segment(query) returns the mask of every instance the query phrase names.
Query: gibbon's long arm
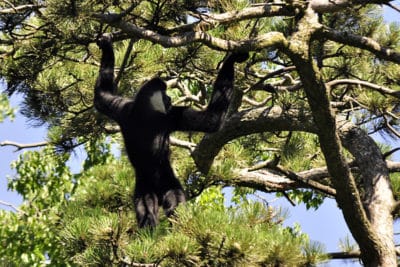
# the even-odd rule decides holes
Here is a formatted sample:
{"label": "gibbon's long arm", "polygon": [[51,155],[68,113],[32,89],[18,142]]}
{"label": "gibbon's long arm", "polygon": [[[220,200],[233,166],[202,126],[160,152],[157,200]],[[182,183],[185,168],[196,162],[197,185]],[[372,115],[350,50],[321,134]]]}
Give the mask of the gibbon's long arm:
{"label": "gibbon's long arm", "polygon": [[216,80],[214,83],[214,88],[208,106],[205,111],[197,111],[187,107],[172,107],[170,114],[170,119],[172,123],[172,131],[190,131],[213,132],[218,130],[227,111],[234,92],[234,63],[245,61],[248,57],[248,53],[232,53],[225,61],[219,72]]}
{"label": "gibbon's long arm", "polygon": [[116,84],[114,82],[114,66],[115,58],[110,35],[102,35],[97,42],[99,47],[102,51],[101,63],[98,77],[96,83],[95,87],[94,104],[97,110],[106,115],[110,117],[118,122],[119,121],[124,109],[132,100],[124,98],[120,96],[115,95],[117,88]]}

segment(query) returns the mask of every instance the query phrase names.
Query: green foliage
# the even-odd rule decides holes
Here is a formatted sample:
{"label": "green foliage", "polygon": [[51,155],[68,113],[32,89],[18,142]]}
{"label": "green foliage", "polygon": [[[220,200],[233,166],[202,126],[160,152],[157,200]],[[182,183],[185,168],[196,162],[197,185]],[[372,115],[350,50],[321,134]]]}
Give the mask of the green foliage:
{"label": "green foliage", "polygon": [[49,220],[44,217],[37,218],[24,215],[24,213],[17,214],[9,211],[0,210],[0,220],[2,224],[0,228],[0,266],[43,266],[46,260],[45,253],[47,253],[54,249],[53,245],[54,239],[53,233],[49,226]]}
{"label": "green foliage", "polygon": [[[400,174],[398,173],[394,173],[390,175],[390,177],[391,183],[394,197],[397,201],[400,200]],[[400,213],[398,211],[395,215],[397,219],[399,217]]]}
{"label": "green foliage", "polygon": [[169,220],[162,216],[160,225],[152,231],[145,229],[139,230],[136,225],[131,195],[134,184],[132,169],[126,161],[109,161],[106,165],[95,165],[79,177],[79,185],[71,198],[64,205],[57,234],[57,246],[63,247],[61,259],[71,264],[84,265],[115,265],[123,263],[159,263],[164,266],[268,266],[277,263],[289,266],[302,266],[324,260],[321,250],[311,249],[307,236],[294,229],[284,228],[280,225],[281,217],[273,209],[256,202],[237,200],[237,205],[229,208],[224,206],[225,199],[219,187],[209,187],[197,198],[178,208],[176,217]]}
{"label": "green foliage", "polygon": [[115,158],[111,151],[112,147],[112,144],[115,144],[111,138],[107,140],[107,139],[103,134],[99,139],[89,140],[85,145],[85,150],[87,153],[87,157],[83,164],[83,170],[88,170],[92,167],[99,165],[109,164],[115,160]]}
{"label": "green foliage", "polygon": [[9,101],[6,94],[2,93],[0,95],[0,123],[3,122],[8,116],[11,120],[15,118],[14,117],[15,109],[10,106]]}
{"label": "green foliage", "polygon": [[[138,230],[134,223],[133,212],[127,205],[111,209],[108,204],[101,203],[96,196],[86,194],[74,200],[68,205],[62,221],[65,225],[59,235],[66,252],[66,258],[79,265],[105,265],[121,263],[158,263],[164,266],[272,266],[279,264],[287,266],[302,266],[324,260],[321,247],[311,245],[306,235],[295,229],[282,227],[273,209],[269,208],[258,202],[243,202],[236,206],[228,208],[224,207],[224,198],[219,188],[215,187],[207,190],[197,199],[179,207],[176,216],[169,221],[164,218],[159,226],[152,231],[148,229]],[[103,179],[109,176],[105,173]],[[96,198],[93,202],[89,198]],[[93,203],[99,204],[94,207]]]}
{"label": "green foliage", "polygon": [[54,154],[54,148],[49,147],[38,151],[31,151],[23,153],[20,157],[20,159],[12,164],[17,173],[13,178],[9,180],[9,188],[16,191],[22,196],[25,201],[19,208],[18,213],[14,213],[9,211],[0,211],[0,220],[2,225],[0,228],[0,264],[6,266],[15,264],[10,266],[43,266],[46,262],[50,262],[58,266],[65,266],[59,255],[61,249],[56,242],[56,229],[58,226],[60,211],[62,206],[67,200],[73,189],[72,176],[66,164],[69,156],[67,154],[63,155]]}
{"label": "green foliage", "polygon": [[[321,194],[311,190],[294,189],[287,192],[286,193],[287,196],[293,201],[297,203],[303,203],[305,204],[307,209],[314,208],[314,209],[318,209],[323,202],[325,198],[325,196]],[[283,196],[282,193],[277,193],[277,196]]]}
{"label": "green foliage", "polygon": [[[228,208],[220,185],[230,184],[241,170],[278,157],[280,165],[289,170],[298,172],[326,165],[315,134],[293,132],[283,124],[262,133],[240,137],[226,144],[215,160],[208,175],[199,173],[188,149],[174,149],[171,156],[174,170],[185,182],[187,194],[196,198],[178,208],[178,216],[169,220],[161,215],[161,225],[152,231],[137,229],[133,210],[132,195],[135,182],[132,168],[125,157],[117,158],[114,154],[114,140],[105,138],[102,133],[115,130],[109,120],[93,109],[93,87],[98,71],[100,52],[94,41],[99,34],[107,31],[115,34],[116,74],[119,78],[118,86],[120,95],[132,96],[144,81],[158,75],[174,85],[167,91],[175,104],[205,109],[219,65],[226,53],[213,50],[197,42],[181,47],[166,47],[140,39],[128,31],[98,22],[94,15],[124,12],[133,7],[121,20],[172,37],[190,34],[193,26],[196,31],[224,39],[243,41],[273,31],[280,32],[290,40],[302,14],[297,2],[271,3],[271,10],[296,8],[296,16],[265,17],[234,20],[229,23],[206,23],[207,15],[199,25],[185,25],[198,6],[200,1],[131,1],[125,0],[39,1],[40,9],[30,9],[29,5],[9,13],[2,9],[24,4],[28,1],[16,0],[0,2],[0,76],[7,84],[7,93],[22,92],[24,100],[21,111],[34,124],[48,126],[48,140],[57,145],[57,151],[69,151],[79,144],[84,144],[87,155],[81,173],[72,175],[66,164],[70,155],[54,153],[54,147],[25,153],[13,165],[17,173],[9,182],[9,188],[22,195],[24,202],[16,213],[0,211],[0,265],[39,266],[94,265],[98,266],[127,265],[131,263],[159,263],[165,266],[309,266],[323,260],[321,245],[313,243],[297,228],[284,228],[280,223],[282,216],[272,208],[250,201],[254,188],[236,188]],[[294,66],[289,57],[272,47],[252,52],[250,59],[236,69],[235,85],[245,96],[238,111],[277,106],[284,112],[299,111],[301,116],[311,112],[299,76],[294,70],[270,76],[272,72]],[[314,37],[318,40],[307,47],[322,74],[321,79],[327,82],[338,79],[358,79],[400,91],[400,65],[375,58],[370,52]],[[329,95],[338,116],[346,116],[369,131],[388,129],[387,124],[398,130],[398,99],[361,86],[342,85],[333,87]],[[348,8],[340,12],[320,14],[320,22],[335,30],[370,37],[382,44],[398,50],[400,46],[400,24],[385,25],[378,10],[372,4],[359,8]],[[296,189],[286,193],[289,198],[310,208],[318,208],[325,196],[310,190]],[[263,1],[207,1],[207,8],[217,14],[242,9]],[[14,114],[5,95],[0,94],[0,122]],[[203,134],[179,134],[175,137],[198,144]],[[395,197],[399,199],[400,183],[397,174],[391,176]],[[276,90],[263,90],[271,84]],[[353,160],[349,154],[343,153],[347,160]],[[257,83],[261,88],[253,89]]]}
{"label": "green foliage", "polygon": [[66,199],[66,194],[73,188],[72,175],[66,165],[69,155],[65,154],[59,155],[54,153],[54,147],[47,147],[39,151],[28,151],[23,153],[20,157],[18,161],[12,163],[12,168],[16,169],[17,175],[9,180],[9,189],[14,190],[20,194],[24,200],[30,201],[35,200],[34,203],[39,210],[44,210],[54,205],[63,203]]}

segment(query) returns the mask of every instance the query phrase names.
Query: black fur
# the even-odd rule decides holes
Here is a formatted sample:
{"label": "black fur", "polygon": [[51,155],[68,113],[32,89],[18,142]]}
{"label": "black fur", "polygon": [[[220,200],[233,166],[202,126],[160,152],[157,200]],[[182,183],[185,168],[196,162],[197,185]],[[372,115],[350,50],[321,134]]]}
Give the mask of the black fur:
{"label": "black fur", "polygon": [[212,132],[218,130],[229,105],[233,93],[234,63],[243,61],[247,59],[247,54],[232,54],[225,61],[214,84],[214,90],[207,109],[203,111],[196,111],[187,107],[174,107],[166,93],[166,84],[159,78],[154,78],[143,85],[139,90],[134,99],[123,98],[116,95],[116,87],[113,76],[114,64],[114,56],[111,37],[104,34],[97,43],[102,52],[102,56],[99,76],[96,83],[95,90],[94,104],[99,111],[115,120],[120,125],[128,156],[136,172],[136,185],[134,193],[134,200],[137,220],[140,227],[150,226],[154,227],[158,222],[158,210],[161,205],[166,215],[170,216],[177,205],[185,201],[185,196],[182,186],[174,174],[169,161],[169,136],[171,132],[179,130],[186,131],[195,131]]}

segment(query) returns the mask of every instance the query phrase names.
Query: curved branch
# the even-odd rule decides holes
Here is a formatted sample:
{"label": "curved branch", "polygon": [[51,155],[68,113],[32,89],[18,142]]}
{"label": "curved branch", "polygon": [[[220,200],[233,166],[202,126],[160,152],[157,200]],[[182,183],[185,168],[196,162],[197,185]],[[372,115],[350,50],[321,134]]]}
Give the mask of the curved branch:
{"label": "curved branch", "polygon": [[122,20],[116,19],[117,14],[94,14],[93,17],[98,20],[118,28],[130,36],[147,40],[161,45],[165,47],[178,47],[188,45],[188,44],[197,42],[202,43],[216,50],[231,51],[253,51],[268,47],[287,47],[288,42],[282,33],[278,32],[270,32],[253,39],[249,39],[237,41],[231,40],[227,40],[211,36],[210,34],[203,32],[193,31],[174,36],[168,36],[160,34],[154,31],[143,28]]}
{"label": "curved branch", "polygon": [[207,13],[191,14],[195,17],[206,23],[213,24],[226,24],[233,23],[244,20],[264,17],[287,16],[293,16],[296,14],[294,8],[284,4],[271,3],[267,3],[258,6],[245,8],[239,11],[231,11],[219,14]]}
{"label": "curved branch", "polygon": [[334,80],[326,83],[327,87],[332,87],[337,86],[343,84],[351,84],[364,86],[372,89],[375,90],[384,95],[390,95],[397,98],[400,98],[400,91],[398,91],[385,87],[372,83],[365,81],[350,79],[337,79],[339,80]]}
{"label": "curved branch", "polygon": [[349,33],[346,33],[339,31],[326,27],[322,27],[319,33],[324,37],[330,40],[340,43],[356,47],[367,50],[375,55],[379,58],[396,63],[400,63],[400,53],[392,49],[385,47],[381,45],[376,41],[370,38]]}
{"label": "curved branch", "polygon": [[233,115],[227,120],[222,128],[217,132],[205,135],[202,140],[193,152],[192,156],[199,170],[204,173],[208,172],[215,157],[223,146],[229,141],[239,137],[255,133],[270,131],[284,131],[288,130],[295,131],[303,131],[315,133],[317,131],[310,114],[306,114],[305,111],[292,109],[292,110],[285,111],[281,108],[277,106],[270,108],[259,108],[242,111]]}
{"label": "curved branch", "polygon": [[283,174],[290,179],[298,182],[308,187],[319,191],[328,195],[330,195],[334,197],[336,194],[336,190],[333,188],[327,185],[322,184],[311,179],[305,178],[291,171],[285,169],[281,166],[277,166],[273,167],[273,169]]}
{"label": "curved branch", "polygon": [[376,0],[372,1],[360,0],[311,0],[310,2],[310,6],[315,12],[320,13],[330,13],[339,11],[344,9],[350,7],[354,8],[355,5],[377,4],[385,4],[389,2],[390,1],[384,0]]}

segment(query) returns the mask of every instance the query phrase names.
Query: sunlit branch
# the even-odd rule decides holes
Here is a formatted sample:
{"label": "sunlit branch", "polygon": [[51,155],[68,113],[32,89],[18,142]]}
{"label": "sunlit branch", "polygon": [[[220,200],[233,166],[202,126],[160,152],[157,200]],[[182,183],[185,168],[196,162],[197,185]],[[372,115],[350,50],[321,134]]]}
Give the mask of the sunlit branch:
{"label": "sunlit branch", "polygon": [[22,149],[33,148],[45,146],[49,144],[47,141],[40,142],[27,144],[23,144],[7,140],[0,143],[0,146],[13,146],[17,148],[16,152],[17,151],[22,150]]}
{"label": "sunlit branch", "polygon": [[372,83],[365,81],[350,79],[337,79],[339,80],[335,80],[325,83],[329,87],[333,87],[344,84],[351,84],[363,86],[377,91],[382,94],[390,95],[397,98],[400,98],[400,91],[393,90],[389,88]]}
{"label": "sunlit branch", "polygon": [[336,190],[330,186],[324,185],[315,181],[311,179],[305,178],[300,175],[296,174],[296,173],[289,170],[287,170],[283,167],[278,165],[272,168],[282,174],[283,174],[290,179],[301,183],[308,187],[316,190],[329,195],[334,196],[336,195]]}
{"label": "sunlit branch", "polygon": [[179,147],[188,149],[191,152],[195,149],[196,145],[195,143],[190,142],[178,139],[174,137],[170,137],[170,141],[171,145]]}
{"label": "sunlit branch", "polygon": [[160,34],[154,31],[143,28],[122,20],[115,20],[115,14],[96,14],[92,16],[98,20],[118,28],[130,36],[147,40],[161,45],[165,47],[176,47],[185,46],[191,43],[202,43],[213,49],[227,51],[252,51],[270,47],[286,47],[288,43],[282,32],[270,32],[252,39],[240,40],[237,41],[233,40],[227,40],[215,37],[205,32],[199,31],[193,31],[174,36],[168,36]]}
{"label": "sunlit branch", "polygon": [[31,9],[37,9],[45,6],[41,5],[27,4],[28,5],[12,6],[14,7],[0,9],[0,14],[15,14],[19,12]]}
{"label": "sunlit branch", "polygon": [[320,33],[326,38],[333,41],[344,44],[364,49],[372,53],[378,57],[378,58],[397,63],[400,63],[400,53],[392,49],[383,46],[376,41],[370,38],[362,36],[340,31],[335,30],[327,27],[323,27]]}
{"label": "sunlit branch", "polygon": [[365,0],[315,0],[311,0],[310,2],[310,6],[315,12],[320,13],[326,13],[335,12],[343,9],[349,7],[353,7],[356,5],[377,4],[386,4],[390,1],[384,0],[367,1]]}
{"label": "sunlit branch", "polygon": [[295,9],[285,4],[273,3],[267,3],[262,5],[252,7],[244,8],[243,10],[235,11],[231,11],[219,14],[207,13],[202,13],[190,14],[195,17],[196,17],[202,21],[212,24],[216,23],[221,24],[233,23],[236,22],[249,19],[265,17],[284,16],[291,16],[295,15]]}

